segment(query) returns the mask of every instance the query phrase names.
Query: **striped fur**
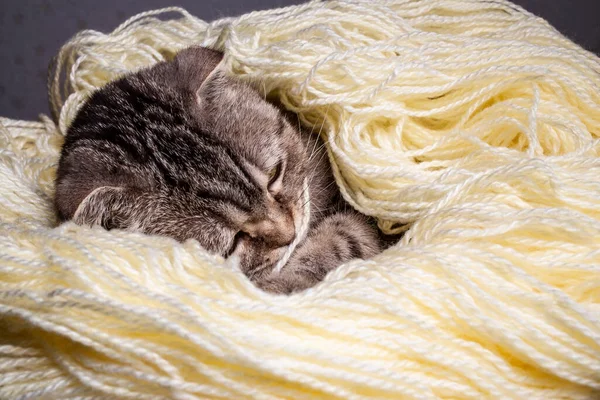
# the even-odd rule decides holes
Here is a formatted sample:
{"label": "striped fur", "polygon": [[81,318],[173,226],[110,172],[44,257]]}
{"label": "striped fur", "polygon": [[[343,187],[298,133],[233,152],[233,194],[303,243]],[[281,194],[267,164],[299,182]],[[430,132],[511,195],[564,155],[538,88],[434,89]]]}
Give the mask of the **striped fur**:
{"label": "striped fur", "polygon": [[[223,55],[210,49],[194,47],[180,52],[175,59],[124,77],[95,92],[78,113],[67,134],[58,169],[55,204],[60,218],[87,225],[100,225],[108,229],[123,229],[173,237],[180,241],[195,239],[209,251],[227,256],[234,251],[241,257],[241,269],[260,287],[272,292],[289,293],[309,287],[321,280],[331,269],[352,258],[373,256],[379,249],[376,231],[361,215],[341,211],[345,206],[334,182],[326,155],[317,137],[301,130],[294,120],[266,101],[252,87],[223,74],[218,66]],[[295,227],[302,217],[302,182],[308,176],[311,201],[311,231],[280,274],[271,273],[272,267],[294,237]]]}

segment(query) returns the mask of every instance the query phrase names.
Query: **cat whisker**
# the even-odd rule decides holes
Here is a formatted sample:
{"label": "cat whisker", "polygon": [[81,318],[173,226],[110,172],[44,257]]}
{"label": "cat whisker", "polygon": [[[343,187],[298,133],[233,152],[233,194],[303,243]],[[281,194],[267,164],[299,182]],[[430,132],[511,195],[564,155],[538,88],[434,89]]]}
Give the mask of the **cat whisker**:
{"label": "cat whisker", "polygon": [[311,184],[313,179],[317,176],[314,172],[317,170],[319,164],[322,160],[324,155],[328,154],[327,153],[327,151],[323,151],[319,157],[319,158],[314,164],[313,172],[314,173],[308,174],[309,178],[309,185]]}
{"label": "cat whisker", "polygon": [[[307,163],[308,164],[312,162],[314,157],[317,153],[321,152],[319,158],[315,164],[314,168],[311,174],[309,174],[309,187],[312,182],[315,176],[314,172],[316,171],[317,167],[322,160],[323,156],[327,151],[320,152],[322,149],[326,147],[325,141],[321,139],[322,143],[317,147],[317,144],[319,141],[318,137],[314,143],[312,151]],[[319,138],[324,125],[324,122],[328,115],[330,104],[329,104],[326,110],[326,112],[318,134]]]}
{"label": "cat whisker", "polygon": [[324,126],[325,121],[328,116],[328,114],[330,107],[331,103],[330,102],[327,106],[326,110],[325,115],[323,118],[318,134],[320,136],[321,133]]}
{"label": "cat whisker", "polygon": [[[308,178],[308,185],[301,191],[299,195],[294,201],[295,204],[303,195],[304,195],[305,191],[309,189],[311,185],[313,180],[317,175],[315,174],[310,174]],[[322,159],[322,154],[321,156],[318,162]],[[306,201],[302,206],[306,205]],[[317,167],[315,165],[315,171]]]}
{"label": "cat whisker", "polygon": [[[308,161],[309,163],[313,158],[313,157],[325,147],[325,143],[323,141],[319,147],[315,149],[314,149],[309,158]],[[318,142],[317,140],[316,142]]]}
{"label": "cat whisker", "polygon": [[305,186],[304,186],[302,190],[298,196],[293,202],[294,204],[298,202],[299,201],[301,197],[303,197],[306,192],[307,189],[308,191],[310,186],[310,182],[309,180],[309,184]]}
{"label": "cat whisker", "polygon": [[[315,137],[312,149],[310,153],[310,154],[309,161],[315,153],[317,146],[319,143],[319,139]],[[312,137],[312,132],[311,134],[311,139]]]}
{"label": "cat whisker", "polygon": [[[326,190],[334,184],[337,182],[334,180],[331,182],[316,193],[312,195],[314,196],[318,196],[321,193]],[[307,203],[306,202],[302,204],[304,205],[303,206]]]}
{"label": "cat whisker", "polygon": [[319,162],[320,164],[321,160],[322,162],[323,156],[327,155],[327,151],[323,151],[320,156],[319,159],[318,159],[316,164],[318,165]]}
{"label": "cat whisker", "polygon": [[[324,126],[325,121],[327,118],[331,103],[330,102],[327,106],[321,125],[317,134],[318,137],[320,137]],[[313,150],[311,153],[311,158],[313,153],[314,155],[314,150],[318,141],[319,140],[316,140],[314,145]],[[315,125],[311,130],[311,135],[313,134]],[[324,140],[323,143],[324,145]]]}
{"label": "cat whisker", "polygon": [[323,208],[317,207],[316,204],[315,204],[311,202],[311,213],[313,213],[320,214],[323,210]]}

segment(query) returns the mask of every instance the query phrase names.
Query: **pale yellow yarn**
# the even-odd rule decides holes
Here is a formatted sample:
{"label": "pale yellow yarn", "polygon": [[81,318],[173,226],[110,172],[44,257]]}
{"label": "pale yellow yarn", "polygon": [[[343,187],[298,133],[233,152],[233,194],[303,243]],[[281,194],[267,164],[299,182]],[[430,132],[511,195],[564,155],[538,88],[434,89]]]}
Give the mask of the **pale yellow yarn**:
{"label": "pale yellow yarn", "polygon": [[[375,399],[595,399],[600,394],[600,59],[561,36],[544,21],[503,0],[398,0],[394,1],[329,1],[261,12],[207,24],[181,10],[171,9],[172,20],[159,19],[156,11],[131,19],[109,35],[86,30],[65,46],[57,59],[60,80],[52,82],[51,98],[59,123],[0,120],[0,399],[140,398]],[[312,290],[289,297],[272,296],[255,289],[233,265],[204,252],[194,240],[181,244],[168,239],[64,224],[56,229],[51,200],[56,162],[64,131],[90,90],[127,71],[149,65],[193,43],[225,48],[228,70],[244,79],[261,81],[259,87],[299,113],[303,123],[322,128],[344,196],[360,211],[379,217],[381,227],[389,231],[409,228],[401,243],[373,259],[345,264]]]}

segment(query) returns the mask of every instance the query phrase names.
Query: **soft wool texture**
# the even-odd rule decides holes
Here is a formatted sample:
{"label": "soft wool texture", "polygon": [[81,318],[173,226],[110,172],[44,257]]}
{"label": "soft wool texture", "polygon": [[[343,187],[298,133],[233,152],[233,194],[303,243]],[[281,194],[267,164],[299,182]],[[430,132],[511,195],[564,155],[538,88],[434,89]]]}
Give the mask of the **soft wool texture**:
{"label": "soft wool texture", "polygon": [[[208,24],[176,8],[134,17],[108,35],[86,30],[66,45],[57,58],[56,80],[51,80],[51,99],[58,123],[0,120],[0,399],[172,398],[343,399],[595,399],[600,394],[600,59],[561,36],[548,23],[505,1],[447,0],[329,1],[255,13]],[[360,211],[377,217],[385,231],[408,230],[400,243],[372,259],[344,264],[317,287],[290,297],[268,295],[253,287],[232,262],[205,253],[194,240],[181,244],[169,239],[80,227],[69,223],[56,227],[52,205],[53,179],[62,138],[77,109],[91,90],[128,71],[150,65],[193,43],[224,48],[229,71],[279,98],[317,132],[321,124],[337,179],[347,200]]]}

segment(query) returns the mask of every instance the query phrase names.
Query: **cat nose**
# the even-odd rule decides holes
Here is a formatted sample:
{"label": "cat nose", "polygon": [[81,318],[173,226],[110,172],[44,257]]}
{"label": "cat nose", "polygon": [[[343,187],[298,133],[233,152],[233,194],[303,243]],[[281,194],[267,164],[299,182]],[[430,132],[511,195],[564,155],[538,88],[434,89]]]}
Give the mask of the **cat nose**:
{"label": "cat nose", "polygon": [[244,231],[253,238],[259,238],[265,242],[270,248],[276,248],[289,245],[295,239],[295,227],[291,215],[282,213],[254,223],[249,223],[244,226]]}

